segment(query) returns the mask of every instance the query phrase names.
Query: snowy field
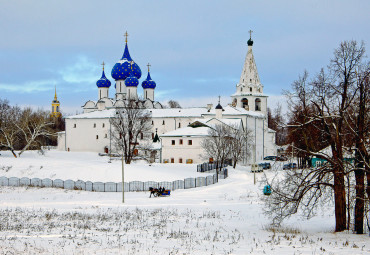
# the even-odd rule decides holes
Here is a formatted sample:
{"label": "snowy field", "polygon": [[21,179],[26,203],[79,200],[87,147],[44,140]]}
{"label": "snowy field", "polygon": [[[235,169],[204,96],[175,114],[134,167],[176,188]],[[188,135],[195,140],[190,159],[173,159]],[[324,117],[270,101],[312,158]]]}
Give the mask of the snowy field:
{"label": "snowy field", "polygon": [[[37,151],[26,151],[20,158],[16,158],[9,152],[1,152],[0,161],[0,176],[12,177],[45,178],[66,180],[70,179],[75,181],[80,180],[86,181],[115,182],[122,182],[122,167],[120,158],[113,158],[109,164],[109,157],[101,157],[92,152],[70,152],[50,150],[50,151],[45,151],[45,156],[39,155]],[[192,177],[207,176],[211,174],[207,173],[196,173],[196,165],[182,164],[153,164],[149,165],[144,162],[139,162],[124,166],[125,172],[125,182],[134,181],[167,181],[182,180],[185,178]]]}
{"label": "snowy field", "polygon": [[[370,254],[370,238],[366,235],[356,235],[349,233],[333,233],[334,227],[333,211],[326,208],[320,209],[315,217],[309,220],[297,215],[293,217],[280,229],[271,229],[269,220],[263,214],[262,190],[263,184],[253,185],[253,175],[240,166],[237,170],[230,169],[228,178],[208,187],[174,191],[170,197],[149,198],[149,192],[131,192],[125,194],[125,203],[122,205],[122,193],[103,193],[57,189],[0,187],[0,254]],[[8,154],[1,151],[0,162],[1,176],[40,177],[102,181],[120,181],[120,172],[115,174],[120,168],[120,162],[107,163],[107,159],[100,157],[93,153],[65,153],[52,151],[41,157],[35,152],[29,152],[19,159],[14,159]],[[142,175],[143,180],[155,180],[156,176],[161,176],[161,181],[197,176],[195,165],[154,165],[150,167],[137,163],[126,168],[127,177],[136,178]],[[257,179],[261,179],[263,174],[259,173]]]}

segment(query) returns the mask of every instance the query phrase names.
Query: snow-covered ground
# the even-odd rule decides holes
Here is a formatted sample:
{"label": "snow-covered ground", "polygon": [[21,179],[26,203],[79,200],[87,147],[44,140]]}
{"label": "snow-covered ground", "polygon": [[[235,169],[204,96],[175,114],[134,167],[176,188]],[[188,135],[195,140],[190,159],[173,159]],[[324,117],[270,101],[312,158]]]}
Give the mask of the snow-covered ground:
{"label": "snow-covered ground", "polygon": [[[111,163],[108,163],[110,157],[101,157],[92,152],[69,152],[52,150],[50,151],[45,151],[45,156],[39,155],[37,151],[27,151],[19,158],[14,158],[10,151],[1,152],[0,161],[0,176],[13,177],[44,178],[68,180],[69,179],[76,181],[81,180],[85,181],[118,182],[122,181],[122,166],[120,158],[112,158]],[[182,180],[185,178],[192,177],[207,176],[211,174],[207,173],[200,173],[196,172],[196,166],[187,164],[153,164],[149,165],[144,162],[139,162],[128,165],[124,164],[125,178],[125,182],[134,181],[167,181]]]}
{"label": "snow-covered ground", "polygon": [[[262,183],[253,184],[253,174],[240,166],[237,170],[230,169],[229,178],[210,186],[172,192],[171,197],[149,198],[149,192],[131,192],[125,194],[125,203],[122,205],[122,193],[103,193],[41,188],[28,188],[0,187],[0,254],[370,254],[369,236],[365,235],[356,235],[349,233],[333,233],[334,225],[333,209],[324,208],[318,211],[318,215],[308,221],[299,215],[293,217],[280,229],[270,229],[270,220],[263,215]],[[1,152],[0,161],[1,175],[11,176],[50,177],[55,174],[58,178],[103,181],[120,181],[120,175],[109,171],[118,171],[120,162],[108,163],[106,159],[90,153],[72,153],[50,152],[45,156],[27,152],[23,158],[13,159],[7,153]],[[174,175],[160,181],[197,176],[195,165],[158,165],[147,167],[138,163],[126,168],[126,174],[135,178],[145,173],[144,177],[152,180],[158,175],[167,176],[169,171],[173,171]],[[263,173],[258,173],[257,178],[261,179]],[[114,175],[107,178],[105,174]]]}

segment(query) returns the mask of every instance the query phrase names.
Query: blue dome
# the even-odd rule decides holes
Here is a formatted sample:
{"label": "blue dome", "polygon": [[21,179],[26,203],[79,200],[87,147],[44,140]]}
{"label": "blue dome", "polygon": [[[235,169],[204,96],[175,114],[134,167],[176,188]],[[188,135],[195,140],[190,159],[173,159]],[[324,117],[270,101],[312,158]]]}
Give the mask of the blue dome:
{"label": "blue dome", "polygon": [[146,81],[145,79],[142,83],[142,87],[145,89],[153,89],[157,86],[156,85],[155,81],[152,80],[150,74],[150,73],[149,71],[146,79]]}
{"label": "blue dome", "polygon": [[134,76],[138,79],[140,79],[142,73],[140,68],[132,59],[129,52],[128,48],[127,43],[126,43],[124,52],[122,57],[121,60],[116,63],[113,68],[111,73],[112,77],[116,80],[124,80],[130,75],[131,67],[131,63],[132,65],[132,71]]}
{"label": "blue dome", "polygon": [[137,87],[139,83],[138,79],[134,76],[133,72],[130,72],[130,73],[129,77],[126,78],[125,83],[126,87]]}
{"label": "blue dome", "polygon": [[105,87],[109,88],[111,86],[111,82],[107,79],[105,75],[104,71],[103,69],[102,76],[96,83],[97,87]]}

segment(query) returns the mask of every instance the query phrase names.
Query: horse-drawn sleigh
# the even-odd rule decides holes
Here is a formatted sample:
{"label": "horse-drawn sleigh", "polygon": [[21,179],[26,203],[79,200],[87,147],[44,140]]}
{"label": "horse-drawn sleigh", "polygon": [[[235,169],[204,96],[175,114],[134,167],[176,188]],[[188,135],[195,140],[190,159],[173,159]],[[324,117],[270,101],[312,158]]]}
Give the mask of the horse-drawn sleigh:
{"label": "horse-drawn sleigh", "polygon": [[159,188],[157,188],[149,187],[150,194],[150,198],[153,194],[154,197],[166,196],[170,196],[170,192],[172,191],[162,188],[157,189]]}

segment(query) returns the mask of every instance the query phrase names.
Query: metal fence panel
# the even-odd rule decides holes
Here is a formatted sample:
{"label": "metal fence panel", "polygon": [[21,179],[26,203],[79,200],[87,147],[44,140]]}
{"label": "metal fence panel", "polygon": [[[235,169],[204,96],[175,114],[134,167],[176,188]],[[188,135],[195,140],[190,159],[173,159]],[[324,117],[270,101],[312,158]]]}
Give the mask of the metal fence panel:
{"label": "metal fence panel", "polygon": [[217,178],[217,174],[214,174],[213,177],[213,182],[214,184],[218,182]]}
{"label": "metal fence panel", "polygon": [[180,189],[184,189],[184,180],[176,180],[172,182],[173,190]]}
{"label": "metal fence panel", "polygon": [[64,187],[65,189],[74,190],[75,188],[75,182],[72,180],[68,180],[64,181]]}
{"label": "metal fence panel", "polygon": [[78,190],[86,190],[86,183],[84,181],[80,180],[79,180],[75,182],[75,189]]}
{"label": "metal fence panel", "polygon": [[213,180],[214,182],[213,176],[207,176],[206,179],[206,185],[208,186],[214,184]]}
{"label": "metal fence panel", "polygon": [[53,181],[53,187],[60,188],[64,188],[64,181],[59,179],[57,179]]}
{"label": "metal fence panel", "polygon": [[93,183],[91,181],[87,181],[86,183],[85,181],[85,190],[88,191],[93,191]]}
{"label": "metal fence panel", "polygon": [[199,187],[206,186],[206,178],[204,177],[197,177],[196,180],[196,187]]}
{"label": "metal fence panel", "polygon": [[22,177],[20,180],[20,186],[29,186],[30,184],[30,179],[26,177]]}
{"label": "metal fence panel", "polygon": [[98,192],[104,192],[104,183],[102,182],[94,182],[93,185],[93,191]]}
{"label": "metal fence panel", "polygon": [[195,188],[195,178],[186,178],[184,181],[184,188],[187,189],[191,188]]}
{"label": "metal fence panel", "polygon": [[8,183],[8,178],[3,176],[1,177],[0,178],[0,185],[3,186],[8,186],[9,182]]}
{"label": "metal fence panel", "polygon": [[11,186],[18,187],[19,185],[19,178],[17,177],[10,177],[8,180],[8,185]]}
{"label": "metal fence panel", "polygon": [[157,188],[159,187],[158,182],[150,181],[146,181],[148,182],[144,182],[144,191],[149,191],[150,186],[151,187],[153,188]]}
{"label": "metal fence panel", "polygon": [[51,179],[47,178],[43,179],[42,179],[41,183],[42,187],[53,187],[53,183]]}
{"label": "metal fence panel", "polygon": [[132,181],[130,182],[129,183],[129,191],[144,191],[144,187],[143,182],[139,181]]}
{"label": "metal fence panel", "polygon": [[32,178],[31,181],[30,185],[36,187],[41,187],[42,183],[41,184],[41,179],[37,178]]}
{"label": "metal fence panel", "polygon": [[[122,192],[122,182],[118,183],[117,184],[117,192]],[[129,183],[125,182],[124,185],[124,192],[129,192]]]}
{"label": "metal fence panel", "polygon": [[117,190],[117,184],[113,182],[108,182],[106,183],[105,184],[105,192],[116,192]]}

